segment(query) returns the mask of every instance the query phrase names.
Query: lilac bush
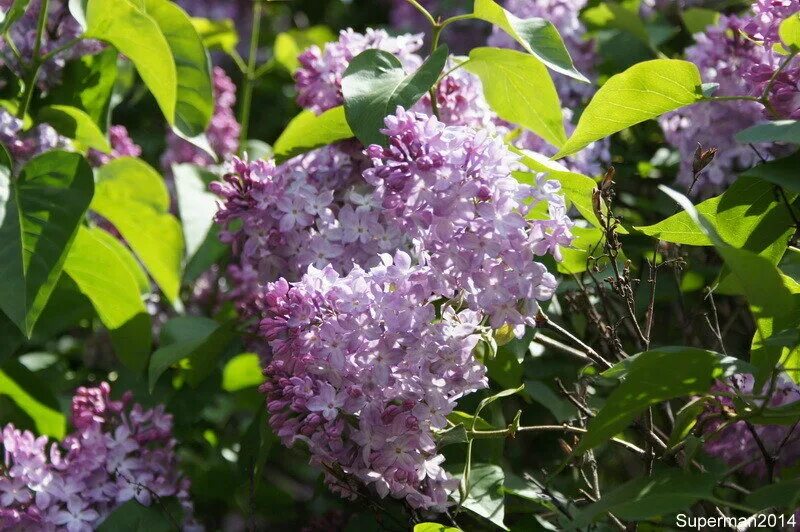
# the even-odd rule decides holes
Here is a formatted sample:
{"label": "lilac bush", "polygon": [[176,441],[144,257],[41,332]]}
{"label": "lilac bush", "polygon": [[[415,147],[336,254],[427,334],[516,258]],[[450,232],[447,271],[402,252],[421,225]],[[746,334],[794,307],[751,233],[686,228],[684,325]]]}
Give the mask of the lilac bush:
{"label": "lilac bush", "polygon": [[0,470],[0,529],[60,529],[75,532],[95,529],[119,505],[133,499],[144,505],[152,505],[157,498],[178,497],[185,514],[184,526],[188,529],[195,528],[191,518],[192,504],[188,495],[189,481],[178,472],[172,428],[172,416],[166,413],[163,406],[148,410],[132,402],[128,392],[119,400],[111,400],[109,384],[101,383],[98,387],[77,389],[72,401],[72,423],[75,429],[60,442],[49,442],[47,437],[20,430],[9,424],[4,427],[0,439],[5,454]]}
{"label": "lilac bush", "polygon": [[99,167],[104,165],[115,159],[122,157],[139,157],[142,153],[141,147],[132,140],[126,127],[121,125],[114,125],[108,128],[109,142],[112,149],[108,154],[95,149],[90,149],[87,154],[87,158],[92,166]]}

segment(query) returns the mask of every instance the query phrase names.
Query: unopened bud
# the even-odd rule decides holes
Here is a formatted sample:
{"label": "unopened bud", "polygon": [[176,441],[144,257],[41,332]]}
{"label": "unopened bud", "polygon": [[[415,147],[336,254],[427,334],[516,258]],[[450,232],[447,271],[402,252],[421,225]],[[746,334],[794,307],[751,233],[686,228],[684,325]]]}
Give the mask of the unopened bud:
{"label": "unopened bud", "polygon": [[717,148],[713,148],[704,149],[698,142],[698,146],[695,152],[692,167],[694,175],[697,175],[705,169],[714,159],[717,153]]}

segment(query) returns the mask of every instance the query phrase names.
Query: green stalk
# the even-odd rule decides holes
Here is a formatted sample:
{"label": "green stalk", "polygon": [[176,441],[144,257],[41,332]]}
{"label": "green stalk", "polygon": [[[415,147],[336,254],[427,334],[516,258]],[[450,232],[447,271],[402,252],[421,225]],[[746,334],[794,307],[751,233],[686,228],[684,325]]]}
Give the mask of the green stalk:
{"label": "green stalk", "polygon": [[49,9],[49,0],[42,0],[38,21],[37,31],[32,58],[33,61],[28,78],[25,81],[25,90],[16,116],[21,119],[25,116],[31,103],[34,89],[42,63],[42,59],[40,55],[43,35]]}
{"label": "green stalk", "polygon": [[262,5],[260,0],[254,0],[253,5],[253,23],[250,44],[250,48],[244,86],[240,116],[241,131],[240,138],[240,151],[243,149],[248,139],[249,131],[249,124],[251,115],[254,86],[257,63],[257,55],[260,35],[262,12]]}

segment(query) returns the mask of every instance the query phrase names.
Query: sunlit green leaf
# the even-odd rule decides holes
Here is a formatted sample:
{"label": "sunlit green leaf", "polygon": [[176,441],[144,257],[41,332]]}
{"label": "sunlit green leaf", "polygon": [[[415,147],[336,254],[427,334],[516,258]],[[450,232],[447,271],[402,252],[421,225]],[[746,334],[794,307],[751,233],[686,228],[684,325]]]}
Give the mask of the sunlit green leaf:
{"label": "sunlit green leaf", "polygon": [[223,370],[222,388],[228,392],[232,392],[251,387],[257,386],[264,382],[264,378],[262,371],[262,367],[258,355],[251,353],[244,353],[236,356],[227,362]]}
{"label": "sunlit green leaf", "polygon": [[38,114],[39,121],[50,124],[57,132],[66,137],[73,140],[73,144],[78,151],[85,152],[91,148],[106,153],[112,151],[108,140],[99,127],[87,113],[75,107],[60,105],[52,105],[41,109]]}
{"label": "sunlit green leaf", "polygon": [[58,403],[46,382],[26,368],[16,360],[10,360],[0,366],[0,394],[9,397],[34,422],[37,433],[59,439],[63,437],[66,431],[66,418],[62,413]]}
{"label": "sunlit green leaf", "polygon": [[273,146],[276,159],[280,162],[319,147],[352,137],[353,133],[346,120],[344,106],[337,106],[319,115],[309,110],[304,110],[291,120]]}

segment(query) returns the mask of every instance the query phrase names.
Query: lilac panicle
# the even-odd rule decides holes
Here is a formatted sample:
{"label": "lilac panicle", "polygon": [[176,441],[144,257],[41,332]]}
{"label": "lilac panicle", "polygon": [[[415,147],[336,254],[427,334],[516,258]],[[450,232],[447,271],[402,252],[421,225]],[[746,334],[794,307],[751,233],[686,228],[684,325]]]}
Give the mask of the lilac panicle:
{"label": "lilac panicle", "polygon": [[[311,451],[312,463],[325,467],[328,486],[347,498],[370,493],[402,499],[414,507],[442,511],[456,483],[441,467],[443,458],[436,449],[434,431],[446,427],[445,418],[460,397],[486,386],[485,369],[471,354],[481,335],[508,324],[519,336],[537,313],[538,302],[551,298],[557,281],[535,258],[548,253],[558,257],[560,247],[570,245],[572,237],[558,183],[540,177],[534,186],[521,185],[510,173],[517,160],[500,139],[465,126],[448,126],[433,117],[400,108],[385,120],[389,147],[369,146],[366,159],[349,143],[319,149],[284,163],[234,161],[231,173],[213,188],[223,199],[218,222],[242,221],[240,230],[222,234],[239,258],[232,292],[246,316],[258,319],[267,380],[261,389],[267,396],[271,425],[286,446],[302,442]],[[544,201],[547,219],[526,219],[530,209]],[[279,273],[299,279],[273,281]],[[439,316],[435,303],[445,302]]]}
{"label": "lilac panicle", "polygon": [[109,163],[115,159],[123,157],[139,157],[142,153],[141,147],[132,140],[126,127],[121,125],[114,125],[109,128],[109,142],[112,149],[108,154],[95,149],[90,149],[87,154],[87,158],[92,166],[99,167]]}
{"label": "lilac panicle", "polygon": [[116,402],[110,398],[110,387],[106,382],[92,388],[78,388],[72,402],[72,422],[75,430],[59,442],[50,443],[45,436],[37,437],[29,431],[22,431],[9,424],[4,427],[0,436],[0,445],[4,450],[0,476],[0,529],[65,530],[80,532],[94,530],[118,506],[133,499],[144,505],[153,504],[156,497],[178,497],[185,514],[184,529],[199,529],[192,519],[192,504],[188,495],[189,481],[179,473],[172,430],[172,416],[166,413],[161,405],[149,411],[132,402],[129,393]]}

